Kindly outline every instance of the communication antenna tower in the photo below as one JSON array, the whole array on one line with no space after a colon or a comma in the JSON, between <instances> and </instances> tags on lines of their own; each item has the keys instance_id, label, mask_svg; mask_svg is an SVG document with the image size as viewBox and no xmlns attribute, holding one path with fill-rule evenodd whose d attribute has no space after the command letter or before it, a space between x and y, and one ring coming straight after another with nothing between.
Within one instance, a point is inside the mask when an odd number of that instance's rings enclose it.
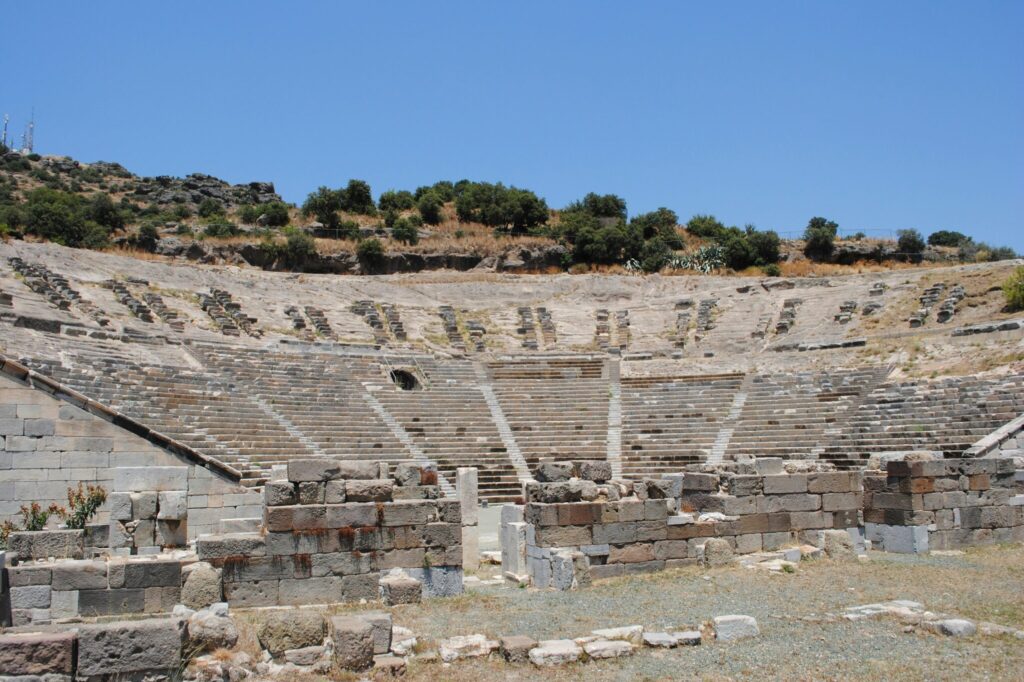
<instances>
[{"instance_id":1,"label":"communication antenna tower","mask_svg":"<svg viewBox=\"0 0 1024 682\"><path fill-rule=\"evenodd\" d=\"M34 143L34 108L33 108L31 117L22 138L22 148L25 153L33 153Z\"/></svg>"},{"instance_id":2,"label":"communication antenna tower","mask_svg":"<svg viewBox=\"0 0 1024 682\"><path fill-rule=\"evenodd\" d=\"M4 113L3 122L2 137L0 137L0 142L5 148L7 145L7 131L9 119L9 115Z\"/></svg>"}]
</instances>

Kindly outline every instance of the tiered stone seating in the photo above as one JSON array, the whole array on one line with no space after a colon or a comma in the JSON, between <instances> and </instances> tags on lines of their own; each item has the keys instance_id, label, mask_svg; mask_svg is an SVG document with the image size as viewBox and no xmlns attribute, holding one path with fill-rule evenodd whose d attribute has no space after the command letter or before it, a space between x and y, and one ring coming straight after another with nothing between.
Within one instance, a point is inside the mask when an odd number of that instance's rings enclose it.
<instances>
[{"instance_id":1,"label":"tiered stone seating","mask_svg":"<svg viewBox=\"0 0 1024 682\"><path fill-rule=\"evenodd\" d=\"M228 464L241 472L245 485L259 485L265 480L266 462L286 461L290 457L308 457L314 453L304 443L267 415L266 411L232 386L206 373L181 368L148 364L144 367L121 359L92 358L90 362L68 367L53 361L35 361L33 367L76 390L141 422L154 430L174 438L207 455Z\"/></svg>"},{"instance_id":2,"label":"tiered stone seating","mask_svg":"<svg viewBox=\"0 0 1024 682\"><path fill-rule=\"evenodd\" d=\"M128 308L134 315L144 322L153 323L154 319L152 312L147 305L135 298L123 283L115 280L111 280L106 284L110 287L118 301Z\"/></svg>"},{"instance_id":3,"label":"tiered stone seating","mask_svg":"<svg viewBox=\"0 0 1024 682\"><path fill-rule=\"evenodd\" d=\"M516 331L522 339L522 347L529 350L538 350L539 346L536 328L532 309L526 306L522 306L517 308L520 324Z\"/></svg>"},{"instance_id":4,"label":"tiered stone seating","mask_svg":"<svg viewBox=\"0 0 1024 682\"><path fill-rule=\"evenodd\" d=\"M743 405L727 449L727 458L735 459L743 455L794 458L810 457L838 429L862 396L879 384L887 372L886 368L866 368L858 371L819 373L800 373L754 376L746 385Z\"/></svg>"},{"instance_id":5,"label":"tiered stone seating","mask_svg":"<svg viewBox=\"0 0 1024 682\"><path fill-rule=\"evenodd\" d=\"M548 346L553 346L557 341L557 335L555 326L550 311L545 307L539 307L536 309L538 322L540 326L541 334L544 344Z\"/></svg>"},{"instance_id":6,"label":"tiered stone seating","mask_svg":"<svg viewBox=\"0 0 1024 682\"><path fill-rule=\"evenodd\" d=\"M211 289L211 294L221 308L223 312L227 314L237 327L249 335L257 338L262 336L262 332L256 327L257 319L249 316L242 312L240 304L232 299L231 294L225 290L217 289Z\"/></svg>"},{"instance_id":7,"label":"tiered stone seating","mask_svg":"<svg viewBox=\"0 0 1024 682\"><path fill-rule=\"evenodd\" d=\"M634 478L678 471L684 465L702 462L707 458L715 441L721 422L728 414L735 395L744 379L741 373L702 376L623 378L621 382L622 406L622 456L624 477Z\"/></svg>"},{"instance_id":8,"label":"tiered stone seating","mask_svg":"<svg viewBox=\"0 0 1024 682\"><path fill-rule=\"evenodd\" d=\"M427 457L436 463L442 474L454 481L457 467L472 466L479 468L478 479L481 495L491 501L510 501L520 495L520 486L516 472L479 388L473 365L467 362L445 361L417 357L415 364L426 380L419 390L402 390L392 382L383 385L373 393ZM393 366L405 365L402 358L388 358Z\"/></svg>"},{"instance_id":9,"label":"tiered stone seating","mask_svg":"<svg viewBox=\"0 0 1024 682\"><path fill-rule=\"evenodd\" d=\"M99 309L91 303L82 298L79 292L71 287L66 277L53 272L41 264L31 264L18 257L10 257L8 262L18 274L22 275L27 286L45 299L52 305L61 310L70 310L73 304L77 306L91 317L101 326L107 326L110 322L109 318Z\"/></svg>"},{"instance_id":10,"label":"tiered stone seating","mask_svg":"<svg viewBox=\"0 0 1024 682\"><path fill-rule=\"evenodd\" d=\"M489 363L488 368L496 395L524 458L531 468L543 457L562 459L605 459L607 455L609 385L604 373L604 361L579 358L552 358L524 361L497 361Z\"/></svg>"},{"instance_id":11,"label":"tiered stone seating","mask_svg":"<svg viewBox=\"0 0 1024 682\"><path fill-rule=\"evenodd\" d=\"M312 306L305 306L304 311L307 317L312 323L317 335L333 340L337 338L323 310Z\"/></svg>"},{"instance_id":12,"label":"tiered stone seating","mask_svg":"<svg viewBox=\"0 0 1024 682\"><path fill-rule=\"evenodd\" d=\"M675 323L675 333L673 339L673 345L677 348L681 349L685 347L687 342L691 320L691 313L693 305L692 299L681 299L675 303L674 309L678 311Z\"/></svg>"},{"instance_id":13,"label":"tiered stone seating","mask_svg":"<svg viewBox=\"0 0 1024 682\"><path fill-rule=\"evenodd\" d=\"M173 330L179 332L184 332L184 323L178 316L177 312L167 306L162 297L158 294L148 292L143 294L143 299L150 309Z\"/></svg>"},{"instance_id":14,"label":"tiered stone seating","mask_svg":"<svg viewBox=\"0 0 1024 682\"><path fill-rule=\"evenodd\" d=\"M862 467L871 453L892 451L925 450L941 451L948 455L959 454L983 436L1024 412L1024 375L1011 375L1006 377L990 379L971 377L887 384L880 386L869 393L850 417L840 433L833 436L821 456L845 468Z\"/></svg>"},{"instance_id":15,"label":"tiered stone seating","mask_svg":"<svg viewBox=\"0 0 1024 682\"><path fill-rule=\"evenodd\" d=\"M459 329L455 309L451 306L439 306L438 313L442 320L443 328L450 344L456 349L464 351L466 350L465 342Z\"/></svg>"},{"instance_id":16,"label":"tiered stone seating","mask_svg":"<svg viewBox=\"0 0 1024 682\"><path fill-rule=\"evenodd\" d=\"M287 422L306 446L304 456L317 455L372 461L396 461L408 459L408 453L363 397L364 388L354 375L346 359L340 356L310 353L297 354L196 344L193 351L211 371L231 382L235 389L259 400ZM265 469L287 461L286 453L275 453L271 456L252 459Z\"/></svg>"},{"instance_id":17,"label":"tiered stone seating","mask_svg":"<svg viewBox=\"0 0 1024 682\"><path fill-rule=\"evenodd\" d=\"M399 312L396 306L387 303L381 305L381 309L384 314L384 318L391 333L397 341L402 342L407 341L407 334L403 324L400 318Z\"/></svg>"},{"instance_id":18,"label":"tiered stone seating","mask_svg":"<svg viewBox=\"0 0 1024 682\"><path fill-rule=\"evenodd\" d=\"M362 317L367 324L371 328L376 344L385 345L391 341L384 325L384 321L375 303L371 300L357 300L350 306L350 310L354 313Z\"/></svg>"}]
</instances>

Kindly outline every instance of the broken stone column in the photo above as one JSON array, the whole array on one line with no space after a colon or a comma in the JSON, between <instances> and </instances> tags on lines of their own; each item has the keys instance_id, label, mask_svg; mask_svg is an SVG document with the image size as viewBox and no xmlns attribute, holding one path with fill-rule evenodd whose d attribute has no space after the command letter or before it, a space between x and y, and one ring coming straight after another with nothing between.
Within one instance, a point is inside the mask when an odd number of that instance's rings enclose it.
<instances>
[{"instance_id":1,"label":"broken stone column","mask_svg":"<svg viewBox=\"0 0 1024 682\"><path fill-rule=\"evenodd\" d=\"M479 566L479 536L478 487L478 472L476 468L469 467L456 469L456 488L461 508L462 528L463 570L476 570Z\"/></svg>"},{"instance_id":2,"label":"broken stone column","mask_svg":"<svg viewBox=\"0 0 1024 682\"><path fill-rule=\"evenodd\" d=\"M527 525L524 520L524 511L521 505L505 504L501 510L499 537L500 541L502 574L506 579L521 583L528 579L528 574L526 558L527 540Z\"/></svg>"}]
</instances>

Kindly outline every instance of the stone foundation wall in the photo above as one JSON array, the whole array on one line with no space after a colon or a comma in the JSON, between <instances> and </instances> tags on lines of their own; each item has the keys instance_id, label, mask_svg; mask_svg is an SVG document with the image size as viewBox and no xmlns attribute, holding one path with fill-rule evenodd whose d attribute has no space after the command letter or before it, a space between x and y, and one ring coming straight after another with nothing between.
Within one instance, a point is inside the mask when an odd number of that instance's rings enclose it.
<instances>
[{"instance_id":1,"label":"stone foundation wall","mask_svg":"<svg viewBox=\"0 0 1024 682\"><path fill-rule=\"evenodd\" d=\"M587 556L591 575L596 578L663 569L697 563L704 558L704 544L711 538L724 539L735 554L774 550L793 543L822 544L822 530L846 529L855 544L864 545L859 529L863 496L862 473L821 470L787 473L780 459L763 459L755 462L724 465L718 470L693 471L635 482L570 480L526 484L527 501L520 521L512 510L503 518L502 537L509 544L521 536L525 542L525 566L516 567L517 559L509 557L512 573L523 569L537 587L546 587L557 581L560 569L563 581L573 579L573 552Z\"/></svg>"},{"instance_id":2,"label":"stone foundation wall","mask_svg":"<svg viewBox=\"0 0 1024 682\"><path fill-rule=\"evenodd\" d=\"M9 591L10 618L13 626L46 624L53 620L83 617L168 613L181 601L183 566L194 560L170 555L145 557L123 557L78 560L30 561L8 566L5 571Z\"/></svg>"},{"instance_id":3,"label":"stone foundation wall","mask_svg":"<svg viewBox=\"0 0 1024 682\"><path fill-rule=\"evenodd\" d=\"M187 467L188 538L192 539L201 533L219 532L221 519L259 516L261 509L259 495L205 468L183 458L126 429L36 387L21 382L0 372L0 520L19 521L18 511L21 505L38 502L45 507L52 503L66 505L66 490L82 482L102 485L108 492L114 491L115 469L121 467ZM107 522L109 518L109 503L101 509L96 522Z\"/></svg>"},{"instance_id":4,"label":"stone foundation wall","mask_svg":"<svg viewBox=\"0 0 1024 682\"><path fill-rule=\"evenodd\" d=\"M1024 495L1017 494L1017 473L1013 459L965 459L887 462L886 472L868 472L865 481L866 490L864 518L867 537L875 547L886 551L914 553L957 548L994 542L1024 542Z\"/></svg>"},{"instance_id":5,"label":"stone foundation wall","mask_svg":"<svg viewBox=\"0 0 1024 682\"><path fill-rule=\"evenodd\" d=\"M315 459L289 462L287 480L271 481L265 485L264 527L260 533L241 533L199 538L195 544L199 558L222 569L225 600L238 607L332 603L377 598L381 575L399 571L421 581L426 596L444 595L462 592L462 523L459 499L441 499L432 473L414 465L399 465L391 476L386 465Z\"/></svg>"}]
</instances>

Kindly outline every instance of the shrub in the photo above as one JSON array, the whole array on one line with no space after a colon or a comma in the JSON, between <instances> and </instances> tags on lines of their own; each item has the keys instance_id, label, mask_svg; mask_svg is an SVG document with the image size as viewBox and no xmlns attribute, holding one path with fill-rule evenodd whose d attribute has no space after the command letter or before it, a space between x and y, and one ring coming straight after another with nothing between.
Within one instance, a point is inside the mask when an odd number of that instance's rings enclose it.
<instances>
[{"instance_id":1,"label":"shrub","mask_svg":"<svg viewBox=\"0 0 1024 682\"><path fill-rule=\"evenodd\" d=\"M835 222L822 217L814 217L809 220L806 230L819 229L828 231L834 239L838 234L838 224Z\"/></svg>"},{"instance_id":2,"label":"shrub","mask_svg":"<svg viewBox=\"0 0 1024 682\"><path fill-rule=\"evenodd\" d=\"M224 215L224 206L217 200L209 197L202 200L198 206L197 211L198 215L202 218L208 218Z\"/></svg>"},{"instance_id":3,"label":"shrub","mask_svg":"<svg viewBox=\"0 0 1024 682\"><path fill-rule=\"evenodd\" d=\"M640 253L640 264L643 270L647 272L657 272L667 265L672 255L672 251L666 243L659 238L656 237L645 242Z\"/></svg>"},{"instance_id":4,"label":"shrub","mask_svg":"<svg viewBox=\"0 0 1024 682\"><path fill-rule=\"evenodd\" d=\"M243 232L236 225L229 223L213 223L206 226L202 233L204 237L217 238L227 238L237 236Z\"/></svg>"},{"instance_id":5,"label":"shrub","mask_svg":"<svg viewBox=\"0 0 1024 682\"><path fill-rule=\"evenodd\" d=\"M240 207L238 210L237 216L240 222L247 225L255 225L258 219L261 214L259 206L255 204L247 204Z\"/></svg>"},{"instance_id":6,"label":"shrub","mask_svg":"<svg viewBox=\"0 0 1024 682\"><path fill-rule=\"evenodd\" d=\"M369 238L359 242L356 249L356 254L360 261L369 264L374 264L378 263L383 259L384 251L382 244L377 238Z\"/></svg>"},{"instance_id":7,"label":"shrub","mask_svg":"<svg viewBox=\"0 0 1024 682\"><path fill-rule=\"evenodd\" d=\"M575 261L580 262L603 263L609 264L619 262L630 254L624 253L627 244L627 237L624 227L621 223L617 225L598 227L588 225L582 228L576 233L573 254Z\"/></svg>"},{"instance_id":8,"label":"shrub","mask_svg":"<svg viewBox=\"0 0 1024 682\"><path fill-rule=\"evenodd\" d=\"M353 220L341 220L338 226L338 232L339 238L353 240L358 239L360 235L360 228L358 223Z\"/></svg>"},{"instance_id":9,"label":"shrub","mask_svg":"<svg viewBox=\"0 0 1024 682\"><path fill-rule=\"evenodd\" d=\"M433 185L427 186L421 186L417 188L414 194L414 198L418 201L427 193L432 192L440 199L442 203L452 201L456 198L455 185L450 181L439 181Z\"/></svg>"},{"instance_id":10,"label":"shrub","mask_svg":"<svg viewBox=\"0 0 1024 682\"><path fill-rule=\"evenodd\" d=\"M146 223L141 226L135 240L135 244L137 247L150 252L155 251L159 238L159 234L157 226L152 223Z\"/></svg>"},{"instance_id":11,"label":"shrub","mask_svg":"<svg viewBox=\"0 0 1024 682\"><path fill-rule=\"evenodd\" d=\"M925 246L925 242L921 235L917 230L908 229L898 231L898 236L897 247L902 259L910 262L917 263L921 262L923 253Z\"/></svg>"},{"instance_id":12,"label":"shrub","mask_svg":"<svg viewBox=\"0 0 1024 682\"><path fill-rule=\"evenodd\" d=\"M122 212L107 194L100 193L93 196L89 204L87 212L88 218L100 225L111 229L118 230L123 229L125 224L125 218Z\"/></svg>"},{"instance_id":13,"label":"shrub","mask_svg":"<svg viewBox=\"0 0 1024 682\"><path fill-rule=\"evenodd\" d=\"M1024 266L1019 266L1015 270L1005 282L1002 287L1007 307L1010 311L1024 310Z\"/></svg>"},{"instance_id":14,"label":"shrub","mask_svg":"<svg viewBox=\"0 0 1024 682\"><path fill-rule=\"evenodd\" d=\"M298 265L306 259L316 255L315 239L304 230L295 227L285 228L286 240L284 255L289 264Z\"/></svg>"},{"instance_id":15,"label":"shrub","mask_svg":"<svg viewBox=\"0 0 1024 682\"><path fill-rule=\"evenodd\" d=\"M396 221L392 230L392 238L403 243L413 245L417 244L419 240L419 234L417 228L409 218L402 217Z\"/></svg>"},{"instance_id":16,"label":"shrub","mask_svg":"<svg viewBox=\"0 0 1024 682\"><path fill-rule=\"evenodd\" d=\"M781 269L777 263L770 263L762 267L762 271L766 276L773 277L777 277L781 276Z\"/></svg>"},{"instance_id":17,"label":"shrub","mask_svg":"<svg viewBox=\"0 0 1024 682\"><path fill-rule=\"evenodd\" d=\"M59 509L57 513L61 516L69 529L84 529L89 520L96 514L99 508L107 500L107 493L103 487L90 485L83 488L83 484L79 482L76 488L68 488L67 493L68 507Z\"/></svg>"},{"instance_id":18,"label":"shrub","mask_svg":"<svg viewBox=\"0 0 1024 682\"><path fill-rule=\"evenodd\" d=\"M192 211L187 205L183 204L177 204L172 211L172 217L178 220L183 220L187 219L192 216Z\"/></svg>"},{"instance_id":19,"label":"shrub","mask_svg":"<svg viewBox=\"0 0 1024 682\"><path fill-rule=\"evenodd\" d=\"M939 230L930 234L927 241L928 245L936 246L959 247L961 244L970 240L970 238L960 232L945 230Z\"/></svg>"},{"instance_id":20,"label":"shrub","mask_svg":"<svg viewBox=\"0 0 1024 682\"><path fill-rule=\"evenodd\" d=\"M52 504L47 508L43 509L38 502L33 502L29 505L21 505L19 512L22 517L23 530L28 531L36 532L44 529L51 515L62 515L63 509L56 504Z\"/></svg>"},{"instance_id":21,"label":"shrub","mask_svg":"<svg viewBox=\"0 0 1024 682\"><path fill-rule=\"evenodd\" d=\"M382 219L383 225L388 228L393 228L399 217L399 214L396 210L392 209L388 209L384 211Z\"/></svg>"},{"instance_id":22,"label":"shrub","mask_svg":"<svg viewBox=\"0 0 1024 682\"><path fill-rule=\"evenodd\" d=\"M441 223L443 218L442 212L443 202L442 197L433 190L429 190L420 196L417 201L417 209L421 215L424 222L431 225L436 225Z\"/></svg>"},{"instance_id":23,"label":"shrub","mask_svg":"<svg viewBox=\"0 0 1024 682\"><path fill-rule=\"evenodd\" d=\"M283 227L289 224L290 220L289 206L281 202L274 201L262 205L263 224L270 227Z\"/></svg>"}]
</instances>

